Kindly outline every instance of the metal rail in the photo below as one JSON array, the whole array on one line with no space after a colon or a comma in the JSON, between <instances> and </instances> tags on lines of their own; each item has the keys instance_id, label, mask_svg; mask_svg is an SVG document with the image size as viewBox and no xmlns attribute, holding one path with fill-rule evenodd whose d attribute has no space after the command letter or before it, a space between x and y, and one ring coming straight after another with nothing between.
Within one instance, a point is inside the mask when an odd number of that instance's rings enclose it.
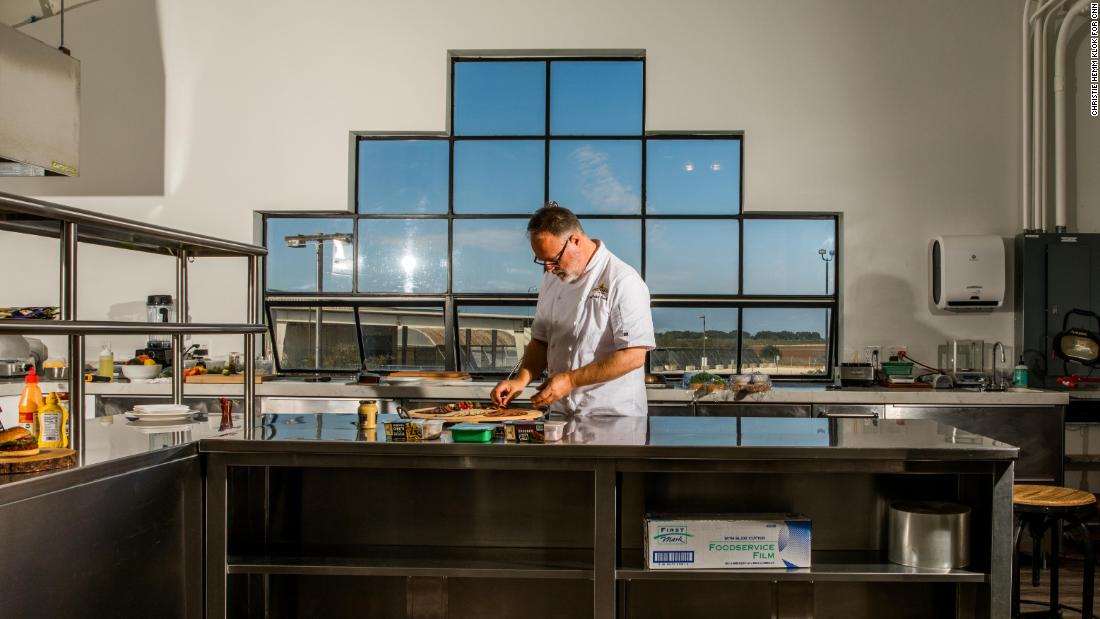
<instances>
[{"instance_id":1,"label":"metal rail","mask_svg":"<svg viewBox=\"0 0 1100 619\"><path fill-rule=\"evenodd\" d=\"M247 333L244 337L245 341L244 352L244 372L245 380L243 381L244 427L246 437L250 438L255 424L255 413L256 397L255 382L253 378L255 371L255 363L256 341L254 333ZM252 323L262 323L260 292L262 285L260 278L260 258L255 256L248 256L248 278L246 304L246 320Z\"/></svg>"},{"instance_id":2,"label":"metal rail","mask_svg":"<svg viewBox=\"0 0 1100 619\"><path fill-rule=\"evenodd\" d=\"M183 368L184 336L191 334L241 334L245 336L244 415L249 428L254 421L255 388L252 378L254 371L255 335L267 332L260 311L259 260L268 253L264 247L184 232L11 194L0 192L0 230L59 239L59 320L0 319L0 334L68 335L71 444L83 462L85 449L85 425L83 368L86 335L171 333L173 345L172 401L182 403L184 392ZM95 321L79 320L77 311L78 247L80 242L172 256L176 259L176 298L178 322L163 323ZM188 264L194 257L247 257L249 264L247 291L247 324L191 323L188 317Z\"/></svg>"},{"instance_id":3,"label":"metal rail","mask_svg":"<svg viewBox=\"0 0 1100 619\"><path fill-rule=\"evenodd\" d=\"M183 325L189 323L188 290L188 251L181 251L176 258L176 320ZM172 361L173 365L172 380L172 404L182 404L184 393L184 364L183 360L185 347L184 342L185 333L177 330L172 333Z\"/></svg>"},{"instance_id":4,"label":"metal rail","mask_svg":"<svg viewBox=\"0 0 1100 619\"><path fill-rule=\"evenodd\" d=\"M107 321L66 321L5 319L0 321L0 334L10 333L55 335L148 334L158 333L209 334L260 334L266 332L266 327L261 324L184 323L111 322Z\"/></svg>"},{"instance_id":5,"label":"metal rail","mask_svg":"<svg viewBox=\"0 0 1100 619\"><path fill-rule=\"evenodd\" d=\"M227 257L262 256L267 254L266 248L256 245L234 242L172 229L16 195L0 192L0 229L55 238L61 238L65 224L75 224L78 241L124 249L171 255L176 255L185 251L196 257L222 256Z\"/></svg>"}]
</instances>

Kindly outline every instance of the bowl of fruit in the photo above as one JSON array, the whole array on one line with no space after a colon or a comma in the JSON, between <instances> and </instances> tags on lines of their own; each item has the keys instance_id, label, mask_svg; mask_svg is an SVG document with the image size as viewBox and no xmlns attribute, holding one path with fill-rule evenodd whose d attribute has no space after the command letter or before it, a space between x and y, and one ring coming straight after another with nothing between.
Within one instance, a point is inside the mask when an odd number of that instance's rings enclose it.
<instances>
[{"instance_id":1,"label":"bowl of fruit","mask_svg":"<svg viewBox=\"0 0 1100 619\"><path fill-rule=\"evenodd\" d=\"M158 376L163 367L154 360L146 355L139 355L139 356L129 360L121 367L122 375L131 381L140 380L149 380Z\"/></svg>"}]
</instances>

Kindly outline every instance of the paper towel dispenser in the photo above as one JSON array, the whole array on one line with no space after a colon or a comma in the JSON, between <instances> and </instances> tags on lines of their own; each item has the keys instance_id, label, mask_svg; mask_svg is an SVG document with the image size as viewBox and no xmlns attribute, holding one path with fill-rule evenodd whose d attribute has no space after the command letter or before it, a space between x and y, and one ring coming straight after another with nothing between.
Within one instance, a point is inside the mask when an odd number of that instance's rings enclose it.
<instances>
[{"instance_id":1,"label":"paper towel dispenser","mask_svg":"<svg viewBox=\"0 0 1100 619\"><path fill-rule=\"evenodd\" d=\"M991 310L1003 306L1006 284L1006 263L1003 239L992 235L953 235L936 237L931 244L931 287L932 301L938 309L958 311Z\"/></svg>"}]
</instances>

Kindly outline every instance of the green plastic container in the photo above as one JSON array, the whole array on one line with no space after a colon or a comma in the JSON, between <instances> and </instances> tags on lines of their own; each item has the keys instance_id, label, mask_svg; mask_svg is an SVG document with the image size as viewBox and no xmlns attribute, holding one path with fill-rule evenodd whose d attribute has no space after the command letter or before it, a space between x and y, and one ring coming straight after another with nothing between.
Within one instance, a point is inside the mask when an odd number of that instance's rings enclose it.
<instances>
[{"instance_id":1,"label":"green plastic container","mask_svg":"<svg viewBox=\"0 0 1100 619\"><path fill-rule=\"evenodd\" d=\"M894 375L907 376L912 374L913 363L906 361L887 361L881 363L882 372L888 376Z\"/></svg>"},{"instance_id":2,"label":"green plastic container","mask_svg":"<svg viewBox=\"0 0 1100 619\"><path fill-rule=\"evenodd\" d=\"M491 443L495 424L469 423L459 423L450 428L452 439L454 443Z\"/></svg>"}]
</instances>

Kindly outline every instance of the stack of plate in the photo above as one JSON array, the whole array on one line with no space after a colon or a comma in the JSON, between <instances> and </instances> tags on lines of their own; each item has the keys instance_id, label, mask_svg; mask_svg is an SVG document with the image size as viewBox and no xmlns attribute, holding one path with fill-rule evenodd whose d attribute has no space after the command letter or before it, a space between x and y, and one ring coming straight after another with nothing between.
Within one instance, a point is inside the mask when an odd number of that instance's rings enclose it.
<instances>
[{"instance_id":1,"label":"stack of plate","mask_svg":"<svg viewBox=\"0 0 1100 619\"><path fill-rule=\"evenodd\" d=\"M126 413L127 417L132 419L135 424L149 425L178 424L190 422L193 416L197 411L190 409L187 405L165 404L153 404L151 405L136 405L133 410Z\"/></svg>"}]
</instances>

